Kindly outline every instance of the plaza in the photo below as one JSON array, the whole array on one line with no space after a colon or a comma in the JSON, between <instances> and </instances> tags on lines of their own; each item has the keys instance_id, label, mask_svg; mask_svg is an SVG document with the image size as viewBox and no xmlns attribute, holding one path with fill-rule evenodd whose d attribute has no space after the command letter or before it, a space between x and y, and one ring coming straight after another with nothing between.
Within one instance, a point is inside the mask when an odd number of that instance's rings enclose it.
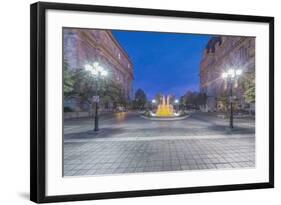
<instances>
[{"instance_id":1,"label":"plaza","mask_svg":"<svg viewBox=\"0 0 281 205\"><path fill-rule=\"evenodd\" d=\"M255 37L198 35L132 31L68 28L64 28L64 109L63 162L63 176L90 176L161 172L254 168L255 164Z\"/></svg>"},{"instance_id":2,"label":"plaza","mask_svg":"<svg viewBox=\"0 0 281 205\"><path fill-rule=\"evenodd\" d=\"M230 169L255 168L255 121L252 117L234 118L234 130L228 130L229 119L219 118L217 113L192 112L188 118L176 121L153 121L141 118L139 113L135 111L110 113L100 116L100 132L97 134L92 132L94 123L93 118L89 118L69 119L64 121L64 176L105 175L128 173L159 172L184 171L184 170L193 171L205 169L211 170L222 169Z\"/></svg>"}]
</instances>

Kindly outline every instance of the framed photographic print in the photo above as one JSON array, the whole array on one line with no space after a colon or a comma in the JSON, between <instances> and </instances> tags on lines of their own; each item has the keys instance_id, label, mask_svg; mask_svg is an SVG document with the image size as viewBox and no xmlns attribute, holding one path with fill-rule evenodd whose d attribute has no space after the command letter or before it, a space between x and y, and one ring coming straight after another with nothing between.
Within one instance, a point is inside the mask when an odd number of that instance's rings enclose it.
<instances>
[{"instance_id":1,"label":"framed photographic print","mask_svg":"<svg viewBox=\"0 0 281 205\"><path fill-rule=\"evenodd\" d=\"M116 198L219 191L267 188L274 187L274 17L269 17L133 8L40 2L31 5L31 182L31 200L38 203L49 202Z\"/></svg>"}]
</instances>

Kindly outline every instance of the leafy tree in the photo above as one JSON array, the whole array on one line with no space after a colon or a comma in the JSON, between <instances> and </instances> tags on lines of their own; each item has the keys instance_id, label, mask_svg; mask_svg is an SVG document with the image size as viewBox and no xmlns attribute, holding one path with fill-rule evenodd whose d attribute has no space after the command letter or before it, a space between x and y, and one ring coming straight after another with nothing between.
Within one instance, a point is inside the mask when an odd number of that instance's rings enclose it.
<instances>
[{"instance_id":1,"label":"leafy tree","mask_svg":"<svg viewBox=\"0 0 281 205\"><path fill-rule=\"evenodd\" d=\"M72 93L74 89L73 87L75 80L74 81L74 76L73 72L68 69L68 65L67 62L64 62L64 97L69 97Z\"/></svg>"},{"instance_id":2,"label":"leafy tree","mask_svg":"<svg viewBox=\"0 0 281 205\"><path fill-rule=\"evenodd\" d=\"M228 101L228 96L226 88L225 90L223 90L220 94L218 98L218 100L221 104L222 108L220 108L224 111L227 111Z\"/></svg>"},{"instance_id":3,"label":"leafy tree","mask_svg":"<svg viewBox=\"0 0 281 205\"><path fill-rule=\"evenodd\" d=\"M125 107L128 103L124 92L122 88L122 85L111 79L105 79L97 81L97 79L92 75L88 72L82 69L77 69L76 71L72 73L72 83L70 87L72 88L70 92L72 96L80 97L78 98L83 102L93 103L91 101L91 100L93 96L98 94L100 96L100 100L105 103L113 102L116 105L124 106ZM98 93L96 93L97 91L98 89ZM66 94L65 97L67 97Z\"/></svg>"},{"instance_id":4,"label":"leafy tree","mask_svg":"<svg viewBox=\"0 0 281 205\"><path fill-rule=\"evenodd\" d=\"M246 102L249 103L254 103L255 101L255 73L253 72L251 73L246 74L243 82L242 83L244 90L244 97Z\"/></svg>"},{"instance_id":5,"label":"leafy tree","mask_svg":"<svg viewBox=\"0 0 281 205\"><path fill-rule=\"evenodd\" d=\"M100 84L100 89L99 94L104 101L113 102L117 105L121 106L126 107L128 103L128 101L125 96L124 90L122 89L122 85L112 80L103 81L103 82L104 83Z\"/></svg>"},{"instance_id":6,"label":"leafy tree","mask_svg":"<svg viewBox=\"0 0 281 205\"><path fill-rule=\"evenodd\" d=\"M185 94L186 95L180 97L180 107L186 108L187 107L198 107L206 104L207 98L207 97L205 93L200 93L189 91Z\"/></svg>"},{"instance_id":7,"label":"leafy tree","mask_svg":"<svg viewBox=\"0 0 281 205\"><path fill-rule=\"evenodd\" d=\"M145 106L146 110L152 110L153 109L153 105L151 101L147 100Z\"/></svg>"},{"instance_id":8,"label":"leafy tree","mask_svg":"<svg viewBox=\"0 0 281 205\"><path fill-rule=\"evenodd\" d=\"M157 93L155 96L155 101L156 99L157 103L160 103L162 99L163 95L162 93Z\"/></svg>"},{"instance_id":9,"label":"leafy tree","mask_svg":"<svg viewBox=\"0 0 281 205\"><path fill-rule=\"evenodd\" d=\"M191 91L189 91L186 93L186 97L185 95L187 105L196 105L196 93Z\"/></svg>"},{"instance_id":10,"label":"leafy tree","mask_svg":"<svg viewBox=\"0 0 281 205\"><path fill-rule=\"evenodd\" d=\"M74 95L79 97L81 100L82 101L86 102L91 103L91 99L95 94L95 93L97 86L96 81L92 75L88 72L82 69L78 69L75 71L74 78L74 83L73 88L74 86L74 92L73 90Z\"/></svg>"},{"instance_id":11,"label":"leafy tree","mask_svg":"<svg viewBox=\"0 0 281 205\"><path fill-rule=\"evenodd\" d=\"M198 93L196 97L196 105L201 106L202 105L206 105L207 97L208 96L204 93Z\"/></svg>"},{"instance_id":12,"label":"leafy tree","mask_svg":"<svg viewBox=\"0 0 281 205\"><path fill-rule=\"evenodd\" d=\"M187 104L186 105L186 101L185 96L181 96L179 101L179 105L181 109L185 109Z\"/></svg>"},{"instance_id":13,"label":"leafy tree","mask_svg":"<svg viewBox=\"0 0 281 205\"><path fill-rule=\"evenodd\" d=\"M147 101L147 98L145 93L142 89L138 89L135 94L134 105L135 108L143 110L141 109L144 109Z\"/></svg>"}]
</instances>

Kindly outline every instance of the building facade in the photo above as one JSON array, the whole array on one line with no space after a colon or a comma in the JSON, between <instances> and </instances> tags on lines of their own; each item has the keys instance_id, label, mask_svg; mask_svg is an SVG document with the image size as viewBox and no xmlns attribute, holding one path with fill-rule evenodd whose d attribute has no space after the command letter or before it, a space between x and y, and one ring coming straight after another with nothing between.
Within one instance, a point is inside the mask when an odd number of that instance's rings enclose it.
<instances>
[{"instance_id":1,"label":"building facade","mask_svg":"<svg viewBox=\"0 0 281 205\"><path fill-rule=\"evenodd\" d=\"M223 36L216 36L211 38L206 46L200 66L200 91L207 95L207 101L206 106L208 111L216 111L225 110L226 107L222 100L228 91L226 80L221 77L223 72L225 72L230 69L242 69L242 74L237 81L234 82L233 94L235 97L236 103L239 109L254 109L255 106L254 103L246 103L244 93L243 80L251 74L255 75L255 37L245 37Z\"/></svg>"},{"instance_id":2,"label":"building facade","mask_svg":"<svg viewBox=\"0 0 281 205\"><path fill-rule=\"evenodd\" d=\"M118 82L121 86L126 99L130 100L132 96L132 82L134 78L133 64L128 55L115 38L110 30L81 29L69 28L63 28L63 35L64 47L63 45L64 62L67 62L68 68L69 70L84 69L85 64L90 64L94 62L98 62L102 66L109 72L110 76L114 82ZM64 101L69 107L71 104L73 109L76 99L68 99ZM82 106L74 108L77 109L87 110L88 105ZM103 107L101 103L101 110ZM110 104L109 107L113 107Z\"/></svg>"}]
</instances>

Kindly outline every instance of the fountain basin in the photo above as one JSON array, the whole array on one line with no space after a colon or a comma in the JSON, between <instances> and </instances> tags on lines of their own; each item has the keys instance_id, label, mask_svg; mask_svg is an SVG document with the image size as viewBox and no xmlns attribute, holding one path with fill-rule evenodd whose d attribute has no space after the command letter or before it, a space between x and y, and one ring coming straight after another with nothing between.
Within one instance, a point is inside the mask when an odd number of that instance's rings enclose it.
<instances>
[{"instance_id":1,"label":"fountain basin","mask_svg":"<svg viewBox=\"0 0 281 205\"><path fill-rule=\"evenodd\" d=\"M173 121L186 119L186 118L190 116L187 113L186 115L178 116L168 116L164 117L160 116L162 117L158 116L151 116L141 115L139 116L145 119L156 121Z\"/></svg>"},{"instance_id":2,"label":"fountain basin","mask_svg":"<svg viewBox=\"0 0 281 205\"><path fill-rule=\"evenodd\" d=\"M151 120L162 121L169 121L178 120L182 120L188 117L189 115L185 113L175 112L173 105L170 102L170 96L168 95L166 99L164 95L163 95L157 107L157 109L155 113L154 113L151 111L147 111L147 113L143 115L141 115L142 118Z\"/></svg>"}]
</instances>

